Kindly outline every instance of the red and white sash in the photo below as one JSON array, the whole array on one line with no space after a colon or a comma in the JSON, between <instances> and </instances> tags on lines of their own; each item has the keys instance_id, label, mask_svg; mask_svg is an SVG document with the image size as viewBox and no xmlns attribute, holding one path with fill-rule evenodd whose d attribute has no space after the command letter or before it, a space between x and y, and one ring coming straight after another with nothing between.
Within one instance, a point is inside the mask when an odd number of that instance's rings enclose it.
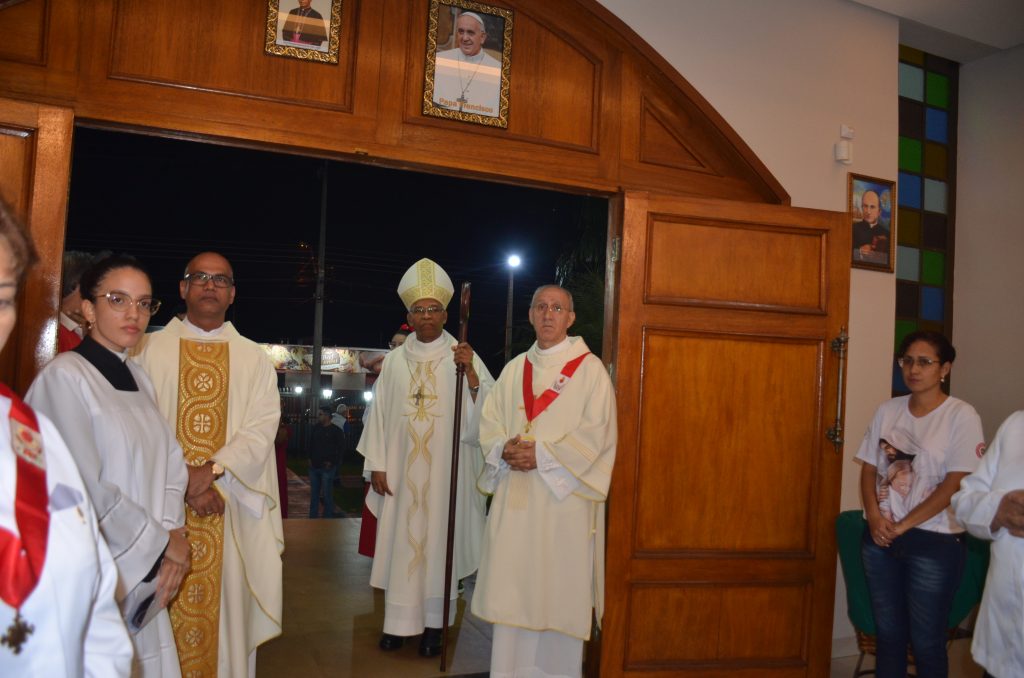
<instances>
[{"instance_id":1,"label":"red and white sash","mask_svg":"<svg viewBox=\"0 0 1024 678\"><path fill-rule=\"evenodd\" d=\"M11 400L9 421L11 435L11 447L16 457L16 485L14 513L18 531L17 535L6 529L0 527L0 598L17 611L37 585L45 562L50 515L46 479L45 461L38 421L33 410L5 385L0 384L0 394ZM17 642L11 632L21 620L17 615L15 622L3 640L17 653L24 638Z\"/></svg>"},{"instance_id":2,"label":"red and white sash","mask_svg":"<svg viewBox=\"0 0 1024 678\"><path fill-rule=\"evenodd\" d=\"M566 363L563 367L558 378L553 385L543 392L540 396L535 398L533 391L533 367L528 357L525 360L522 383L525 412L528 421L527 432L531 427L533 420L549 407L559 396L567 385L582 362L590 353L586 352Z\"/></svg>"}]
</instances>

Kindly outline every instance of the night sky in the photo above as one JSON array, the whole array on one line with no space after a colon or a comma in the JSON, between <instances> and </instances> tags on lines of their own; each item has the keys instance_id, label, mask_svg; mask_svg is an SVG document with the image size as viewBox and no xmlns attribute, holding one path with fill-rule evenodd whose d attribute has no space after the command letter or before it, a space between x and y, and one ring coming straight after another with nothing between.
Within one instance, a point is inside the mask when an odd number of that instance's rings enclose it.
<instances>
[{"instance_id":1,"label":"night sky","mask_svg":"<svg viewBox=\"0 0 1024 678\"><path fill-rule=\"evenodd\" d=\"M218 250L233 263L238 295L228 317L242 333L257 341L313 344L315 266L320 219L322 159L78 127L75 134L66 248L90 251L109 250L136 255L153 275L154 293L165 304L152 324L165 325L180 303L177 286L187 261L201 250ZM417 259L428 256L446 269L458 289L462 281L472 282L472 310L469 340L496 376L501 368L508 275L506 256L517 252L525 261L515 275L516 342L520 348L533 337L525 323L530 294L538 285L554 281L556 260L577 246L588 222L603 230L607 222L607 203L604 199L357 164L328 162L326 269L324 345L382 348L405 318L405 310L395 291L402 274ZM458 293L450 306L448 331L457 333Z\"/></svg>"}]
</instances>

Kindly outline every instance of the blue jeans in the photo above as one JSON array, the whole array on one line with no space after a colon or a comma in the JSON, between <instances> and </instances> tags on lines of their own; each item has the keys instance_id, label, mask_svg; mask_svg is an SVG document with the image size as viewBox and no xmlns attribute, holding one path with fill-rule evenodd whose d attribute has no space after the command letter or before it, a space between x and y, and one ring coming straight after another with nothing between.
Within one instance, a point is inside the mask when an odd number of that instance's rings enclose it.
<instances>
[{"instance_id":1,"label":"blue jeans","mask_svg":"<svg viewBox=\"0 0 1024 678\"><path fill-rule=\"evenodd\" d=\"M877 547L866 528L862 542L862 557L877 630L877 651L876 674L879 678L905 678L907 674L907 645L912 646L919 678L944 678L948 677L947 624L953 598L961 579L966 557L966 541L964 535L950 535L914 528L894 540L888 548Z\"/></svg>"},{"instance_id":2,"label":"blue jeans","mask_svg":"<svg viewBox=\"0 0 1024 678\"><path fill-rule=\"evenodd\" d=\"M309 514L309 518L319 518L319 503L322 498L324 505L324 518L334 518L333 485L337 469L337 465L329 468L310 468L311 496Z\"/></svg>"}]
</instances>

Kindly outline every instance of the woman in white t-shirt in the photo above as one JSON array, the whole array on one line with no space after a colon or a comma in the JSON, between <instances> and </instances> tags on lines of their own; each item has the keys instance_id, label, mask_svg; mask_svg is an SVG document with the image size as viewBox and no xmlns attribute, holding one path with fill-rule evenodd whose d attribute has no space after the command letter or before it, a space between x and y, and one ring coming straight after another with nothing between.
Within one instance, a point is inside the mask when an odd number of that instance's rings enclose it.
<instances>
[{"instance_id":1,"label":"woman in white t-shirt","mask_svg":"<svg viewBox=\"0 0 1024 678\"><path fill-rule=\"evenodd\" d=\"M907 644L912 646L919 676L947 676L946 623L965 562L966 546L963 530L953 515L949 500L959 487L960 480L975 469L984 448L981 420L972 406L942 391L957 352L945 336L935 332L917 331L906 336L900 347L897 361L911 395L894 398L879 406L856 457L862 461L861 492L868 524L861 547L877 631L877 675L881 678L906 676Z\"/></svg>"}]
</instances>

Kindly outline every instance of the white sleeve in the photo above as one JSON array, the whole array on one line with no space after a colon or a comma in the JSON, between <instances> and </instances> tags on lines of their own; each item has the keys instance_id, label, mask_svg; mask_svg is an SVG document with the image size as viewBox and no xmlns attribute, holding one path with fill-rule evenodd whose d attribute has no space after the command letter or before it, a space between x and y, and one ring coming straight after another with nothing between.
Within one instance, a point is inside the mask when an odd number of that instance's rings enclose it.
<instances>
[{"instance_id":1,"label":"white sleeve","mask_svg":"<svg viewBox=\"0 0 1024 678\"><path fill-rule=\"evenodd\" d=\"M990 531L990 526L1000 503L1007 490L994 490L993 486L999 471L1001 458L1011 450L1020 450L1024 444L1024 411L1018 411L1009 417L1000 427L992 444L984 455L976 471L962 480L959 491L952 496L951 503L956 517L973 536L993 541L1006 531L1001 529L994 534Z\"/></svg>"},{"instance_id":2,"label":"white sleeve","mask_svg":"<svg viewBox=\"0 0 1024 678\"><path fill-rule=\"evenodd\" d=\"M555 497L560 501L569 495L579 487L581 481L566 469L543 445L537 445L536 450L537 471Z\"/></svg>"}]
</instances>

